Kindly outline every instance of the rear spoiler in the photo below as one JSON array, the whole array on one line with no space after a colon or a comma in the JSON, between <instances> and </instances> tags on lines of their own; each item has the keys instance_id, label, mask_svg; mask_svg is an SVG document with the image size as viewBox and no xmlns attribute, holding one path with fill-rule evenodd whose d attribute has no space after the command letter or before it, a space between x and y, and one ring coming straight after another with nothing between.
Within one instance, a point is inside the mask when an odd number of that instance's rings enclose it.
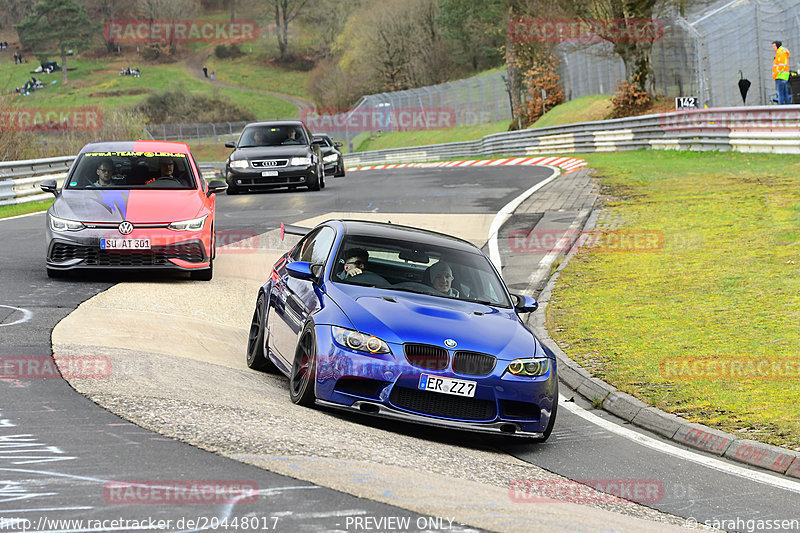
<instances>
[{"instance_id":1,"label":"rear spoiler","mask_svg":"<svg viewBox=\"0 0 800 533\"><path fill-rule=\"evenodd\" d=\"M285 224L282 221L281 226L281 240L284 240L285 234L304 236L308 234L313 228L309 228L300 226Z\"/></svg>"}]
</instances>

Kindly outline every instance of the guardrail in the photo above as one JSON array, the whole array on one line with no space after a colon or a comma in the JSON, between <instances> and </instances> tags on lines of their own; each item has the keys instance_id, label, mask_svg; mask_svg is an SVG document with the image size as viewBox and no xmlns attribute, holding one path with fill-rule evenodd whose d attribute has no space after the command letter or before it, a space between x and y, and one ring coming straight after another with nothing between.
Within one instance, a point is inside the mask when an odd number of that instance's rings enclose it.
<instances>
[{"instance_id":1,"label":"guardrail","mask_svg":"<svg viewBox=\"0 0 800 533\"><path fill-rule=\"evenodd\" d=\"M55 179L60 188L76 156L63 157L5 162L0 162L0 206L47 200L53 198L52 194L42 192L40 185L44 180ZM198 163L199 169L206 179L215 179L219 163Z\"/></svg>"},{"instance_id":2,"label":"guardrail","mask_svg":"<svg viewBox=\"0 0 800 533\"><path fill-rule=\"evenodd\" d=\"M353 153L345 155L347 167L408 162L421 162L460 158L471 158L494 155L521 156L649 149L708 150L775 153L800 153L800 106L764 106L740 108L699 109L678 112L507 132L488 135L480 140Z\"/></svg>"},{"instance_id":3,"label":"guardrail","mask_svg":"<svg viewBox=\"0 0 800 533\"><path fill-rule=\"evenodd\" d=\"M678 112L507 132L488 135L480 140L345 154L347 167L481 157L494 155L523 156L647 149L708 150L800 154L800 105L686 110ZM51 195L41 193L38 186L44 179L63 179L74 157L54 158L0 163L0 206L46 199ZM205 176L212 177L214 164L201 164Z\"/></svg>"}]
</instances>

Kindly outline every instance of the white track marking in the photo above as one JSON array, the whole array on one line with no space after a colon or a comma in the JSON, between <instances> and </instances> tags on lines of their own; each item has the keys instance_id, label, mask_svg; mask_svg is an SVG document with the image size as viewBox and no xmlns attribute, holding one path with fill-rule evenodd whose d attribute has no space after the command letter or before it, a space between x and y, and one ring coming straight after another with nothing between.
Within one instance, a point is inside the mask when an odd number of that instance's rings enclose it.
<instances>
[{"instance_id":1,"label":"white track marking","mask_svg":"<svg viewBox=\"0 0 800 533\"><path fill-rule=\"evenodd\" d=\"M489 258L500 272L502 268L502 260L499 252L499 248L497 239L499 230L508 219L516 208L525 200L534 193L551 182L560 175L561 170L555 167L548 167L553 171L553 175L538 183L524 192L506 205L500 210L494 218L490 227L488 239L489 247ZM542 167L547 165L538 165Z\"/></svg>"},{"instance_id":2,"label":"white track marking","mask_svg":"<svg viewBox=\"0 0 800 533\"><path fill-rule=\"evenodd\" d=\"M565 397L559 396L560 407L565 408L577 416L608 431L644 446L665 454L696 463L702 466L750 480L770 485L800 494L800 483L789 479L731 464L711 456L694 452L665 442L621 426L613 422L600 417L571 402L564 402Z\"/></svg>"},{"instance_id":3,"label":"white track marking","mask_svg":"<svg viewBox=\"0 0 800 533\"><path fill-rule=\"evenodd\" d=\"M5 324L0 324L0 327L17 325L29 321L33 317L33 313L27 309L10 306L4 305L0 305L0 307L14 310L20 312L23 316L19 319L13 322Z\"/></svg>"}]
</instances>

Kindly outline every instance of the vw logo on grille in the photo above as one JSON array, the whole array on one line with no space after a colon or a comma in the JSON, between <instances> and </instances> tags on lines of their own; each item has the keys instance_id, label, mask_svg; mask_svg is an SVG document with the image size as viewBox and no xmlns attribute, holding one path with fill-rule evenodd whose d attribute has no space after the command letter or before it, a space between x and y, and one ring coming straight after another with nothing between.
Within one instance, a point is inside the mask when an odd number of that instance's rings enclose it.
<instances>
[{"instance_id":1,"label":"vw logo on grille","mask_svg":"<svg viewBox=\"0 0 800 533\"><path fill-rule=\"evenodd\" d=\"M122 235L126 235L130 234L133 230L133 226L130 222L126 221L124 221L119 225L118 230Z\"/></svg>"},{"instance_id":2,"label":"vw logo on grille","mask_svg":"<svg viewBox=\"0 0 800 533\"><path fill-rule=\"evenodd\" d=\"M446 346L449 348L455 348L457 345L456 341L452 339L446 339L444 342L445 346Z\"/></svg>"}]
</instances>

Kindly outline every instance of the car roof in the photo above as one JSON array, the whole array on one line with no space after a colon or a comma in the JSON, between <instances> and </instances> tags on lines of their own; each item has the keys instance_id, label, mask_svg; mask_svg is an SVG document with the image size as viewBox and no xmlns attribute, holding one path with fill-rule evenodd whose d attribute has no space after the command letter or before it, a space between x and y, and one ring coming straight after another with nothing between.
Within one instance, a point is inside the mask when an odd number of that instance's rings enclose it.
<instances>
[{"instance_id":1,"label":"car roof","mask_svg":"<svg viewBox=\"0 0 800 533\"><path fill-rule=\"evenodd\" d=\"M423 245L438 246L475 253L482 253L479 248L470 242L450 235L414 227L388 223L360 220L336 220L341 224L345 234L390 238L402 240Z\"/></svg>"},{"instance_id":2,"label":"car roof","mask_svg":"<svg viewBox=\"0 0 800 533\"><path fill-rule=\"evenodd\" d=\"M296 120L279 120L275 121L268 121L254 122L246 124L245 128L256 127L271 126L269 127L280 126L300 126L305 127L305 125L302 121Z\"/></svg>"},{"instance_id":3,"label":"car roof","mask_svg":"<svg viewBox=\"0 0 800 533\"><path fill-rule=\"evenodd\" d=\"M189 147L186 143L180 142L148 140L138 140L136 141L110 141L90 143L84 146L80 152L81 154L91 152L105 152L114 151L119 152L123 151L136 152L161 152L187 154L191 153Z\"/></svg>"}]
</instances>

